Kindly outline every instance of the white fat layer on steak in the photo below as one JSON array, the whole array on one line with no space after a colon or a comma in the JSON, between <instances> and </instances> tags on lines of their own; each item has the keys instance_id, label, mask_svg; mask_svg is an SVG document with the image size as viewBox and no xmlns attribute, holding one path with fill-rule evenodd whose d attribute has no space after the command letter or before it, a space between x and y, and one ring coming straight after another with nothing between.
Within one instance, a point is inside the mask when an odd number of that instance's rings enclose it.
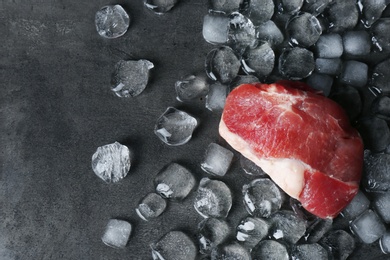
<instances>
[{"instance_id":1,"label":"white fat layer on steak","mask_svg":"<svg viewBox=\"0 0 390 260\"><path fill-rule=\"evenodd\" d=\"M276 184L290 196L298 200L304 186L304 174L305 170L311 170L310 166L297 159L283 158L260 158L256 156L248 143L238 135L229 131L222 119L219 126L219 133L232 147L264 170Z\"/></svg>"}]
</instances>

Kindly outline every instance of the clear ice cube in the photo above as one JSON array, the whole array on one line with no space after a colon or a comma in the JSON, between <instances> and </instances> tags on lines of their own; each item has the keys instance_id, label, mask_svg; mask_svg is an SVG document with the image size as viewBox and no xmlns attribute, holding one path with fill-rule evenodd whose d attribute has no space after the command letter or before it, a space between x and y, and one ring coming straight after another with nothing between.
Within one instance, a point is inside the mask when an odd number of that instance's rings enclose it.
<instances>
[{"instance_id":1,"label":"clear ice cube","mask_svg":"<svg viewBox=\"0 0 390 260\"><path fill-rule=\"evenodd\" d=\"M164 198L175 200L182 200L187 197L189 193L193 190L196 184L195 178L191 172L184 167L179 164L175 163L171 163L163 168L157 175L154 180L156 192Z\"/></svg>"},{"instance_id":2,"label":"clear ice cube","mask_svg":"<svg viewBox=\"0 0 390 260\"><path fill-rule=\"evenodd\" d=\"M377 64L373 69L373 71L371 81L372 86L373 86L378 89L383 93L387 95L390 94L390 59L387 59Z\"/></svg>"},{"instance_id":3,"label":"clear ice cube","mask_svg":"<svg viewBox=\"0 0 390 260\"><path fill-rule=\"evenodd\" d=\"M192 137L193 132L198 124L197 120L186 112L177 109L173 107L168 107L167 109L158 119L155 126L154 133L165 143L173 146L182 145L188 142Z\"/></svg>"},{"instance_id":4,"label":"clear ice cube","mask_svg":"<svg viewBox=\"0 0 390 260\"><path fill-rule=\"evenodd\" d=\"M261 24L257 27L257 30L256 35L259 40L263 42L267 42L272 46L276 46L280 44L284 41L284 36L283 34L277 25L271 20Z\"/></svg>"},{"instance_id":5,"label":"clear ice cube","mask_svg":"<svg viewBox=\"0 0 390 260\"><path fill-rule=\"evenodd\" d=\"M341 107L343 107L349 118L351 122L352 121L356 120L360 114L361 113L363 104L362 103L362 99L358 90L354 87L347 85L343 85L342 87L338 87L335 91L333 91L331 95L331 99L332 99L338 103Z\"/></svg>"},{"instance_id":6,"label":"clear ice cube","mask_svg":"<svg viewBox=\"0 0 390 260\"><path fill-rule=\"evenodd\" d=\"M230 26L230 20L228 16L222 14L214 13L210 13L205 16L203 22L203 27L202 31L203 37L206 41L212 44L226 44L228 40L228 34Z\"/></svg>"},{"instance_id":7,"label":"clear ice cube","mask_svg":"<svg viewBox=\"0 0 390 260\"><path fill-rule=\"evenodd\" d=\"M229 87L218 82L216 82L210 86L210 89L208 94L206 97L206 105L205 103L206 108L210 110L211 111L222 111L224 107L227 95L228 95Z\"/></svg>"},{"instance_id":8,"label":"clear ice cube","mask_svg":"<svg viewBox=\"0 0 390 260\"><path fill-rule=\"evenodd\" d=\"M381 220L375 212L369 209L363 213L354 220L350 224L351 231L360 238L362 242L369 244L374 242L377 240L385 233L386 229L385 225L383 224Z\"/></svg>"},{"instance_id":9,"label":"clear ice cube","mask_svg":"<svg viewBox=\"0 0 390 260\"><path fill-rule=\"evenodd\" d=\"M390 131L388 126L385 120L375 117L369 117L363 119L359 121L358 127L357 127L363 139L363 143L364 143L366 148L374 152L380 152L386 149L390 143ZM374 188L376 187L371 187Z\"/></svg>"},{"instance_id":10,"label":"clear ice cube","mask_svg":"<svg viewBox=\"0 0 390 260\"><path fill-rule=\"evenodd\" d=\"M390 155L382 153L371 153L369 150L365 150L364 155L364 176L362 180L362 183L366 190L370 192L385 192L390 190Z\"/></svg>"},{"instance_id":11,"label":"clear ice cube","mask_svg":"<svg viewBox=\"0 0 390 260\"><path fill-rule=\"evenodd\" d=\"M110 219L107 225L103 235L102 238L103 243L109 246L116 248L122 248L126 247L129 238L132 230L132 227L130 223L126 221L117 219Z\"/></svg>"},{"instance_id":12,"label":"clear ice cube","mask_svg":"<svg viewBox=\"0 0 390 260\"><path fill-rule=\"evenodd\" d=\"M238 11L240 7L243 2L243 0L209 0L210 8L213 11L220 12L224 13L229 14L235 11Z\"/></svg>"},{"instance_id":13,"label":"clear ice cube","mask_svg":"<svg viewBox=\"0 0 390 260\"><path fill-rule=\"evenodd\" d=\"M212 180L208 178L203 178L200 182L194 203L194 207L199 214L205 218L213 217L218 218L226 218L231 208L232 204L232 194L230 189L224 182L217 180Z\"/></svg>"},{"instance_id":14,"label":"clear ice cube","mask_svg":"<svg viewBox=\"0 0 390 260\"><path fill-rule=\"evenodd\" d=\"M247 217L240 222L240 223L237 227L236 239L243 245L249 249L253 248L262 240L268 235L268 230L269 232L270 225L265 219L252 217Z\"/></svg>"},{"instance_id":15,"label":"clear ice cube","mask_svg":"<svg viewBox=\"0 0 390 260\"><path fill-rule=\"evenodd\" d=\"M297 243L300 238L305 234L306 230L306 221L298 217L293 211L287 210L280 210L271 215L270 220L272 224L271 232L272 236L276 239L280 239L288 243L293 244Z\"/></svg>"},{"instance_id":16,"label":"clear ice cube","mask_svg":"<svg viewBox=\"0 0 390 260\"><path fill-rule=\"evenodd\" d=\"M263 241L262 241L253 249L252 254L252 259L255 260L270 259L285 260L289 260L289 255L286 246L283 244L273 240L265 240Z\"/></svg>"},{"instance_id":17,"label":"clear ice cube","mask_svg":"<svg viewBox=\"0 0 390 260\"><path fill-rule=\"evenodd\" d=\"M355 247L355 241L353 237L347 232L343 230L334 230L325 234L325 236L321 239L319 243L331 253L334 259L346 260L350 254L354 251Z\"/></svg>"},{"instance_id":18,"label":"clear ice cube","mask_svg":"<svg viewBox=\"0 0 390 260\"><path fill-rule=\"evenodd\" d=\"M112 76L112 86L111 90L119 97L133 97L137 96L144 91L148 83L149 79L149 71L155 66L150 61L141 59L137 61L133 60L126 61L122 60L118 62L115 66L115 70Z\"/></svg>"},{"instance_id":19,"label":"clear ice cube","mask_svg":"<svg viewBox=\"0 0 390 260\"><path fill-rule=\"evenodd\" d=\"M369 200L361 190L357 194L344 210L341 213L343 216L349 219L353 219L360 215L362 213L369 208L370 204Z\"/></svg>"},{"instance_id":20,"label":"clear ice cube","mask_svg":"<svg viewBox=\"0 0 390 260\"><path fill-rule=\"evenodd\" d=\"M215 81L219 81L224 84L229 83L238 75L239 70L241 66L240 60L235 52L229 47L224 46L212 50L207 54L206 61L206 72L209 78Z\"/></svg>"},{"instance_id":21,"label":"clear ice cube","mask_svg":"<svg viewBox=\"0 0 390 260\"><path fill-rule=\"evenodd\" d=\"M206 150L205 154L204 159L201 164L201 168L206 172L213 175L220 176L224 176L229 168L233 158L233 152L215 143L210 143Z\"/></svg>"},{"instance_id":22,"label":"clear ice cube","mask_svg":"<svg viewBox=\"0 0 390 260\"><path fill-rule=\"evenodd\" d=\"M363 87L367 84L368 76L368 65L362 62L353 60L349 60L344 62L342 71L340 76L340 80L342 83L358 87Z\"/></svg>"},{"instance_id":23,"label":"clear ice cube","mask_svg":"<svg viewBox=\"0 0 390 260\"><path fill-rule=\"evenodd\" d=\"M153 260L162 260L166 259L173 260L184 260L182 259L191 260L195 260L197 256L197 249L194 243L190 237L186 234L180 231L170 231L161 238L155 243L151 245L152 253Z\"/></svg>"},{"instance_id":24,"label":"clear ice cube","mask_svg":"<svg viewBox=\"0 0 390 260\"><path fill-rule=\"evenodd\" d=\"M151 10L157 14L163 14L169 11L177 4L179 0L144 0L144 5L150 10Z\"/></svg>"},{"instance_id":25,"label":"clear ice cube","mask_svg":"<svg viewBox=\"0 0 390 260\"><path fill-rule=\"evenodd\" d=\"M368 32L366 31L361 30L357 31L348 31L343 34L343 44L344 54L351 55L366 55L370 53L371 49L371 38Z\"/></svg>"},{"instance_id":26,"label":"clear ice cube","mask_svg":"<svg viewBox=\"0 0 390 260\"><path fill-rule=\"evenodd\" d=\"M243 170L247 175L257 177L266 177L267 175L262 169L253 162L242 155L240 155L240 165Z\"/></svg>"},{"instance_id":27,"label":"clear ice cube","mask_svg":"<svg viewBox=\"0 0 390 260\"><path fill-rule=\"evenodd\" d=\"M329 96L333 83L333 77L330 76L325 74L316 73L312 73L308 78L307 76L306 82L307 84L315 89L322 91L322 92L325 96Z\"/></svg>"},{"instance_id":28,"label":"clear ice cube","mask_svg":"<svg viewBox=\"0 0 390 260\"><path fill-rule=\"evenodd\" d=\"M316 64L315 71L322 74L328 74L326 75L336 76L340 74L342 67L342 63L341 59L337 58L317 58L315 62Z\"/></svg>"},{"instance_id":29,"label":"clear ice cube","mask_svg":"<svg viewBox=\"0 0 390 260\"><path fill-rule=\"evenodd\" d=\"M213 249L217 246L221 244L227 239L230 234L230 230L229 226L227 222L223 220L215 218L207 218L198 224L198 234L200 250L201 254L210 254Z\"/></svg>"},{"instance_id":30,"label":"clear ice cube","mask_svg":"<svg viewBox=\"0 0 390 260\"><path fill-rule=\"evenodd\" d=\"M388 192L380 193L376 193L374 198L373 200L373 204L375 211L381 218L384 222L389 223L390 223L390 191L386 191Z\"/></svg>"},{"instance_id":31,"label":"clear ice cube","mask_svg":"<svg viewBox=\"0 0 390 260\"><path fill-rule=\"evenodd\" d=\"M358 8L355 0L345 0L341 1L332 1L328 9L328 19L330 23L329 30L331 32L335 32L339 33L348 30L352 29L356 26L358 22L359 14Z\"/></svg>"},{"instance_id":32,"label":"clear ice cube","mask_svg":"<svg viewBox=\"0 0 390 260\"><path fill-rule=\"evenodd\" d=\"M296 45L303 47L309 47L313 45L317 42L319 38L322 33L322 29L320 24L317 18L311 14L303 12L290 18L287 24L286 31L289 36L291 44Z\"/></svg>"},{"instance_id":33,"label":"clear ice cube","mask_svg":"<svg viewBox=\"0 0 390 260\"><path fill-rule=\"evenodd\" d=\"M312 243L314 244L301 244L294 246L292 252L291 251L291 256L293 260L328 260L328 254L327 250L320 245L316 243Z\"/></svg>"},{"instance_id":34,"label":"clear ice cube","mask_svg":"<svg viewBox=\"0 0 390 260\"><path fill-rule=\"evenodd\" d=\"M258 78L263 78L269 75L273 71L275 60L275 54L269 43L265 43L253 49L247 49L243 55L242 63L244 71L248 74L255 74Z\"/></svg>"},{"instance_id":35,"label":"clear ice cube","mask_svg":"<svg viewBox=\"0 0 390 260\"><path fill-rule=\"evenodd\" d=\"M298 47L293 48L284 50L279 58L279 70L280 74L292 80L300 80L307 77L311 74L315 67L315 63L313 53L306 49Z\"/></svg>"},{"instance_id":36,"label":"clear ice cube","mask_svg":"<svg viewBox=\"0 0 390 260\"><path fill-rule=\"evenodd\" d=\"M140 218L146 221L151 220L149 219L155 218L162 214L165 210L167 205L167 202L162 197L155 193L149 193L142 199L140 203L136 209L136 212Z\"/></svg>"},{"instance_id":37,"label":"clear ice cube","mask_svg":"<svg viewBox=\"0 0 390 260\"><path fill-rule=\"evenodd\" d=\"M275 7L274 2L273 0L253 0L249 1L246 1L243 13L245 15L253 22L255 26L257 26L270 20L273 16Z\"/></svg>"},{"instance_id":38,"label":"clear ice cube","mask_svg":"<svg viewBox=\"0 0 390 260\"><path fill-rule=\"evenodd\" d=\"M321 35L315 45L315 51L318 57L321 58L340 58L343 53L343 46L342 37L338 34L331 33L329 34L325 34Z\"/></svg>"},{"instance_id":39,"label":"clear ice cube","mask_svg":"<svg viewBox=\"0 0 390 260\"><path fill-rule=\"evenodd\" d=\"M203 97L207 94L209 90L209 86L207 82L205 77L201 76L189 75L180 80L175 83L175 88L177 96L176 97L177 100L183 102L189 101L193 100L197 98Z\"/></svg>"},{"instance_id":40,"label":"clear ice cube","mask_svg":"<svg viewBox=\"0 0 390 260\"><path fill-rule=\"evenodd\" d=\"M252 21L242 14L238 12L233 12L230 16L228 36L228 45L234 50L238 53L242 54L247 48L253 48L257 46L258 42L256 35L256 31L255 27L252 22Z\"/></svg>"},{"instance_id":41,"label":"clear ice cube","mask_svg":"<svg viewBox=\"0 0 390 260\"><path fill-rule=\"evenodd\" d=\"M103 180L108 183L117 182L126 177L131 165L130 151L127 147L117 142L102 146L97 148L96 152L92 155L92 168L94 172L97 176Z\"/></svg>"},{"instance_id":42,"label":"clear ice cube","mask_svg":"<svg viewBox=\"0 0 390 260\"><path fill-rule=\"evenodd\" d=\"M211 260L226 260L230 259L239 260L250 260L252 259L249 250L244 247L238 243L236 242L231 242L226 244L220 245L212 250L211 256Z\"/></svg>"},{"instance_id":43,"label":"clear ice cube","mask_svg":"<svg viewBox=\"0 0 390 260\"><path fill-rule=\"evenodd\" d=\"M331 2L333 1L331 0L305 0L301 10L312 14L316 16L323 13Z\"/></svg>"},{"instance_id":44,"label":"clear ice cube","mask_svg":"<svg viewBox=\"0 0 390 260\"><path fill-rule=\"evenodd\" d=\"M95 23L96 29L100 36L107 38L116 38L121 36L125 34L129 26L130 22L130 18L126 11L124 10L122 6L118 5L108 5L103 7L98 11L96 12L95 19Z\"/></svg>"},{"instance_id":45,"label":"clear ice cube","mask_svg":"<svg viewBox=\"0 0 390 260\"><path fill-rule=\"evenodd\" d=\"M362 11L363 17L363 22L366 27L369 27L374 23L381 17L382 13L386 8L390 1L386 0L359 0L360 3L362 8L361 13Z\"/></svg>"},{"instance_id":46,"label":"clear ice cube","mask_svg":"<svg viewBox=\"0 0 390 260\"><path fill-rule=\"evenodd\" d=\"M390 231L386 231L382 237L380 238L379 243L381 249L384 254L389 254L390 252Z\"/></svg>"},{"instance_id":47,"label":"clear ice cube","mask_svg":"<svg viewBox=\"0 0 390 260\"><path fill-rule=\"evenodd\" d=\"M379 51L388 52L390 51L390 18L383 18L379 19L373 24L371 28L372 38L373 43Z\"/></svg>"},{"instance_id":48,"label":"clear ice cube","mask_svg":"<svg viewBox=\"0 0 390 260\"><path fill-rule=\"evenodd\" d=\"M280 209L282 202L282 197L281 193L279 189L273 181L267 178L253 180L250 184L243 186L243 194L244 204L247 210L252 216L261 217L269 217L273 213Z\"/></svg>"}]
</instances>

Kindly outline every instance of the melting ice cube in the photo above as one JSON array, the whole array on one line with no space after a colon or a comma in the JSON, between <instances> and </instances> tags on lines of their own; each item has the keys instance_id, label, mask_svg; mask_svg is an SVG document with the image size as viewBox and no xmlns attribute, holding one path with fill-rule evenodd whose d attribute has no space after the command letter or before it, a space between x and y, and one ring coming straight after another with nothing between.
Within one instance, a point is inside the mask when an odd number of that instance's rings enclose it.
<instances>
[{"instance_id":1,"label":"melting ice cube","mask_svg":"<svg viewBox=\"0 0 390 260\"><path fill-rule=\"evenodd\" d=\"M281 231L283 235L281 239L291 244L297 243L300 238L305 234L306 228L306 221L298 217L294 212L287 210L282 210L274 213L270 218L271 223L273 223L272 230L273 230L273 234L277 233Z\"/></svg>"},{"instance_id":2,"label":"melting ice cube","mask_svg":"<svg viewBox=\"0 0 390 260\"><path fill-rule=\"evenodd\" d=\"M224 176L229 168L233 158L233 153L229 150L215 143L211 143L207 148L203 162L201 164L201 168L208 173L219 176Z\"/></svg>"},{"instance_id":3,"label":"melting ice cube","mask_svg":"<svg viewBox=\"0 0 390 260\"><path fill-rule=\"evenodd\" d=\"M227 95L228 95L228 87L225 85L219 83L219 82L215 82L217 83L211 85L210 88L208 95L206 97L206 105L205 103L206 108L210 110L211 111L222 111L224 107Z\"/></svg>"},{"instance_id":4,"label":"melting ice cube","mask_svg":"<svg viewBox=\"0 0 390 260\"><path fill-rule=\"evenodd\" d=\"M170 231L161 238L155 243L151 245L152 251L152 256L154 260L162 260L166 259L179 260L195 260L197 255L197 249L194 243L190 237L186 234L180 231Z\"/></svg>"},{"instance_id":5,"label":"melting ice cube","mask_svg":"<svg viewBox=\"0 0 390 260\"><path fill-rule=\"evenodd\" d=\"M322 33L322 29L318 19L314 16L308 13L301 13L294 16L288 21L286 30L290 38L290 42L295 45L298 45L304 47L308 47L314 45L317 41Z\"/></svg>"},{"instance_id":6,"label":"melting ice cube","mask_svg":"<svg viewBox=\"0 0 390 260\"><path fill-rule=\"evenodd\" d=\"M368 244L374 242L380 238L385 232L386 228L377 214L373 211L369 209L362 214L353 221L350 224L351 231L360 238L363 242Z\"/></svg>"},{"instance_id":7,"label":"melting ice cube","mask_svg":"<svg viewBox=\"0 0 390 260\"><path fill-rule=\"evenodd\" d=\"M346 260L351 253L352 253L355 248L355 241L353 237L347 232L343 230L334 230L329 232L320 240L319 244L320 244L325 248L329 249L329 253L330 251L335 259L339 259Z\"/></svg>"},{"instance_id":8,"label":"melting ice cube","mask_svg":"<svg viewBox=\"0 0 390 260\"><path fill-rule=\"evenodd\" d=\"M229 226L227 222L223 220L215 218L208 218L200 222L198 226L198 234L200 250L201 254L207 254L211 253L212 249L224 242L229 235L230 234L230 230Z\"/></svg>"},{"instance_id":9,"label":"melting ice cube","mask_svg":"<svg viewBox=\"0 0 390 260\"><path fill-rule=\"evenodd\" d=\"M224 84L229 83L238 75L239 70L241 66L240 60L235 52L229 47L222 46L224 47L217 48L212 50L207 54L206 61L206 72L210 79L215 81L219 81Z\"/></svg>"},{"instance_id":10,"label":"melting ice cube","mask_svg":"<svg viewBox=\"0 0 390 260\"><path fill-rule=\"evenodd\" d=\"M211 260L228 259L243 259L247 260L251 259L251 255L248 249L247 249L238 243L236 242L232 242L230 243L221 245L213 249L212 253L211 254Z\"/></svg>"},{"instance_id":11,"label":"melting ice cube","mask_svg":"<svg viewBox=\"0 0 390 260\"><path fill-rule=\"evenodd\" d=\"M310 260L314 259L319 260L328 260L328 253L325 248L324 248L320 245L316 243L312 243L314 244L304 244L296 245L293 249L291 253L291 255L292 259L297 260Z\"/></svg>"},{"instance_id":12,"label":"melting ice cube","mask_svg":"<svg viewBox=\"0 0 390 260\"><path fill-rule=\"evenodd\" d=\"M305 48L295 47L291 49L287 49L283 51L279 58L279 72L284 76L291 79L295 80L299 80L308 76L311 74L315 67L315 63L313 53Z\"/></svg>"},{"instance_id":13,"label":"melting ice cube","mask_svg":"<svg viewBox=\"0 0 390 260\"><path fill-rule=\"evenodd\" d=\"M151 10L157 14L161 14L165 13L169 11L177 4L178 0L144 0L144 5L150 10Z\"/></svg>"},{"instance_id":14,"label":"melting ice cube","mask_svg":"<svg viewBox=\"0 0 390 260\"><path fill-rule=\"evenodd\" d=\"M132 228L131 224L126 221L122 220L114 219L110 219L107 225L104 233L102 237L102 241L107 245L116 248L124 248L126 245L128 241Z\"/></svg>"},{"instance_id":15,"label":"melting ice cube","mask_svg":"<svg viewBox=\"0 0 390 260\"><path fill-rule=\"evenodd\" d=\"M175 83L175 88L177 96L177 100L184 102L193 100L197 98L205 96L207 94L209 90L209 86L204 77L200 76L190 75L191 76L187 76L183 79Z\"/></svg>"},{"instance_id":16,"label":"melting ice cube","mask_svg":"<svg viewBox=\"0 0 390 260\"><path fill-rule=\"evenodd\" d=\"M269 232L270 225L265 219L259 218L250 217L246 217L246 218L242 220L240 224L237 227L236 239L241 242L244 246L250 249L254 248L258 243L268 235L268 230Z\"/></svg>"},{"instance_id":17,"label":"melting ice cube","mask_svg":"<svg viewBox=\"0 0 390 260\"><path fill-rule=\"evenodd\" d=\"M289 255L286 246L283 244L273 240L263 240L265 241L261 241L258 245L252 252L253 259L272 259L285 260L289 260Z\"/></svg>"},{"instance_id":18,"label":"melting ice cube","mask_svg":"<svg viewBox=\"0 0 390 260\"><path fill-rule=\"evenodd\" d=\"M118 5L108 5L103 7L96 13L95 18L95 23L97 31L102 37L109 38L116 38L121 36L125 34L130 24L130 20L129 16L123 8L122 6Z\"/></svg>"},{"instance_id":19,"label":"melting ice cube","mask_svg":"<svg viewBox=\"0 0 390 260\"><path fill-rule=\"evenodd\" d=\"M147 221L152 218L155 218L162 214L165 210L167 205L166 201L162 197L155 193L150 193L144 197L136 209L136 212L139 216L141 218L146 221Z\"/></svg>"}]
</instances>

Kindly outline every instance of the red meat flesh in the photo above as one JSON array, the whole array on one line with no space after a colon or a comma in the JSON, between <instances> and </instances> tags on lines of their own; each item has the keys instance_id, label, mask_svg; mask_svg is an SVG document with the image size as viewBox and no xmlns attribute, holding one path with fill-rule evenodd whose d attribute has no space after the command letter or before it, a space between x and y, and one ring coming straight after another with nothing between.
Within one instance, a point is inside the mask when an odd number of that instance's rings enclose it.
<instances>
[{"instance_id":1,"label":"red meat flesh","mask_svg":"<svg viewBox=\"0 0 390 260\"><path fill-rule=\"evenodd\" d=\"M363 145L361 137L351 125L343 109L335 102L317 93L303 83L282 81L272 84L244 84L234 89L227 98L219 128L220 135L235 149L262 168L286 193L300 201L305 209L321 218L334 218L352 199L358 191L362 171L363 159Z\"/></svg>"}]
</instances>

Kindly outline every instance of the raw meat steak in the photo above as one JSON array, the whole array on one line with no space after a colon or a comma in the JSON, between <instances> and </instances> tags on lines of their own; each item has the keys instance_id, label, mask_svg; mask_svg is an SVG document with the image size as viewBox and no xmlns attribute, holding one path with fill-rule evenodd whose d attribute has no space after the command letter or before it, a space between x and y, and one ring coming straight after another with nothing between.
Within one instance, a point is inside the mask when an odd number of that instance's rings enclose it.
<instances>
[{"instance_id":1,"label":"raw meat steak","mask_svg":"<svg viewBox=\"0 0 390 260\"><path fill-rule=\"evenodd\" d=\"M305 209L321 218L334 218L352 199L358 191L361 176L363 160L363 144L359 134L350 124L345 112L338 104L313 90L303 83L287 81L280 81L271 85L257 83L251 84L244 84L234 89L227 98L219 128L220 135L235 149L262 168L286 193L300 201Z\"/></svg>"}]
</instances>

